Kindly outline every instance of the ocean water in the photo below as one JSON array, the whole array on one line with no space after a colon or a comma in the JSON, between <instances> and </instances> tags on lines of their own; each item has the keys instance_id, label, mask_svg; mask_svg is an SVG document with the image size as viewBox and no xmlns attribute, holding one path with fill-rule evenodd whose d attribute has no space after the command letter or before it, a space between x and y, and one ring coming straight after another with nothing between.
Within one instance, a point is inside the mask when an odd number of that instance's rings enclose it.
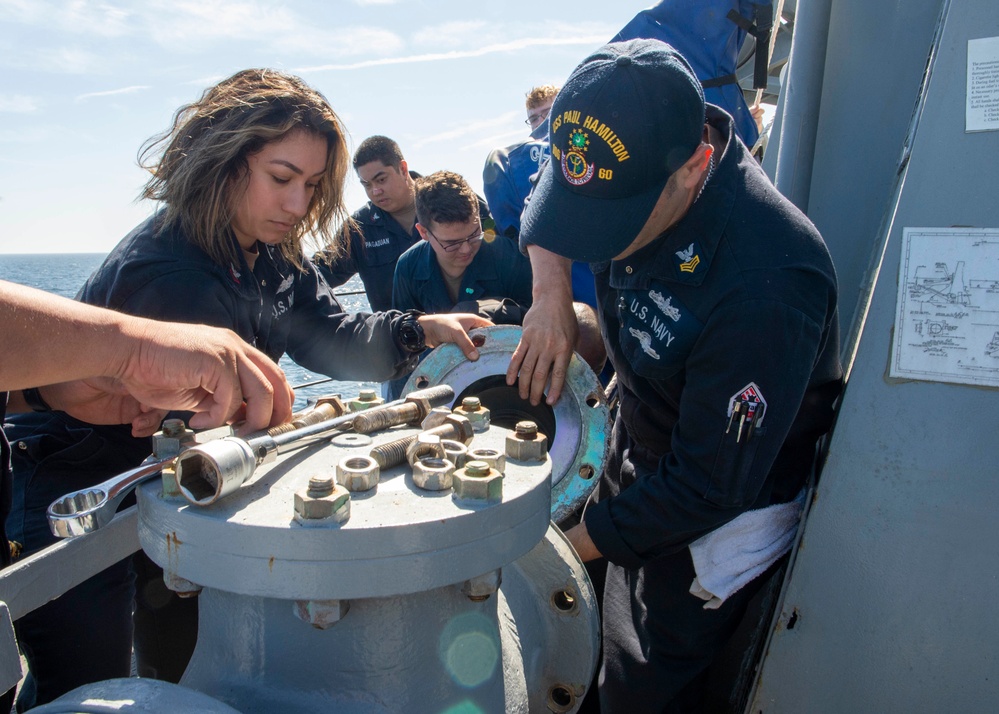
<instances>
[{"instance_id":1,"label":"ocean water","mask_svg":"<svg viewBox=\"0 0 999 714\"><path fill-rule=\"evenodd\" d=\"M105 254L86 253L82 254L0 254L0 279L33 287L72 299L90 275L103 261ZM377 387L377 383L329 381L319 385L296 388L296 410L304 407L308 399L333 394L339 394L346 399L356 396L360 388ZM341 304L346 312L366 311L370 309L359 278L355 276L352 280L336 290ZM304 369L285 356L279 362L293 388L325 378L324 376Z\"/></svg>"}]
</instances>

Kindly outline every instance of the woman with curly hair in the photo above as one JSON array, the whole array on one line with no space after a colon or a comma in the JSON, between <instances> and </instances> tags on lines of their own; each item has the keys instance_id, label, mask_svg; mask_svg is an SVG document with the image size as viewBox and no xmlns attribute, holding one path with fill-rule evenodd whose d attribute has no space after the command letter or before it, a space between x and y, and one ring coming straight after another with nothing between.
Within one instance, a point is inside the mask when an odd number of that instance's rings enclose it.
<instances>
[{"instance_id":1,"label":"woman with curly hair","mask_svg":"<svg viewBox=\"0 0 999 714\"><path fill-rule=\"evenodd\" d=\"M385 381L409 373L424 347L455 341L470 358L478 357L465 330L490 323L472 315L427 316L396 312L346 314L305 255L303 244L311 235L335 251L333 235L348 216L342 196L349 159L343 125L324 97L296 77L272 70L244 70L206 90L199 100L178 110L170 131L148 142L140 154L140 163L153 172L142 196L162 202L162 208L127 235L81 289L78 300L149 318L227 327L276 361L285 353L306 369L343 380ZM161 572L141 552L107 569L17 623L18 635L31 672L19 699L19 709L45 703L84 683L129 675L135 604L135 652L140 675L178 681L196 643L196 600L180 600L163 586ZM146 428L94 426L55 411L15 416L8 432L14 451L14 501L7 532L29 553L53 543L45 518L46 507L62 494L95 484L137 465L152 451L149 436L157 427L164 413L150 413Z\"/></svg>"}]
</instances>

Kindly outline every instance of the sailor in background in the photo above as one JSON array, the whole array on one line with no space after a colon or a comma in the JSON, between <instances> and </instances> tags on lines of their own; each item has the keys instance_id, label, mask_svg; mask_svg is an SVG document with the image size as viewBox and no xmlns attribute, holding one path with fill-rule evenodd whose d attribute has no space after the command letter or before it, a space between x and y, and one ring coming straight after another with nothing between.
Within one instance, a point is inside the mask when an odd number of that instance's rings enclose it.
<instances>
[{"instance_id":1,"label":"sailor in background","mask_svg":"<svg viewBox=\"0 0 999 714\"><path fill-rule=\"evenodd\" d=\"M604 654L598 683L604 712L700 711L702 675L735 629L764 572L787 550L801 511L796 501L812 469L818 438L832 426L833 403L841 389L835 273L825 244L810 221L774 189L734 130L731 116L704 102L702 89L685 59L658 39L607 44L578 65L555 101L551 116L551 159L522 218L521 244L530 255L535 278L533 306L507 376L533 402L559 398L573 333L568 260L588 261L594 269L603 337L617 375L620 401L608 464L578 526L566 533L584 561L608 561L602 606ZM705 552L717 553L719 539L736 566L723 572ZM763 554L763 559L741 558L741 547Z\"/></svg>"}]
</instances>

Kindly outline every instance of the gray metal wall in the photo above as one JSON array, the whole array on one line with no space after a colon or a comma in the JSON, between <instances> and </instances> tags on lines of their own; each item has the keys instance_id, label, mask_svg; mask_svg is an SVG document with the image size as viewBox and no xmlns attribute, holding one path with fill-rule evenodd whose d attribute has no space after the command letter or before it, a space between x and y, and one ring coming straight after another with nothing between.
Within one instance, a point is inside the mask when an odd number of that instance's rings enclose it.
<instances>
[{"instance_id":1,"label":"gray metal wall","mask_svg":"<svg viewBox=\"0 0 999 714\"><path fill-rule=\"evenodd\" d=\"M999 132L964 133L967 41L999 34L999 4L993 0L955 0L940 7L928 2L880 3L846 0L835 3L809 213L828 238L846 287L863 272L872 242L885 244L884 257L824 468L749 712L975 712L999 710L999 526L999 440L993 416L999 409L997 389L887 378L895 314L902 227L999 226ZM891 136L910 116L911 75L922 72L936 29L926 22L941 10L939 42L912 137L910 160L894 186L883 168L901 155L903 142ZM885 87L876 60L884 60L887 74L907 78L893 91ZM872 230L879 211L889 217L880 235Z\"/></svg>"},{"instance_id":2,"label":"gray metal wall","mask_svg":"<svg viewBox=\"0 0 999 714\"><path fill-rule=\"evenodd\" d=\"M830 2L820 109L815 130L814 163L805 204L798 203L821 231L833 255L839 281L841 322L845 335L856 314L857 300L866 284L872 246L877 244L893 186L896 181L901 149L912 115L941 6L941 0L911 0L888 2L881 0L813 0L808 4L820 7ZM822 45L819 38L801 38L805 41L793 51L804 53ZM782 184L794 178L778 176L778 188L791 197ZM800 147L795 156L807 155L808 147ZM803 4L798 13L807 15L808 7Z\"/></svg>"}]
</instances>

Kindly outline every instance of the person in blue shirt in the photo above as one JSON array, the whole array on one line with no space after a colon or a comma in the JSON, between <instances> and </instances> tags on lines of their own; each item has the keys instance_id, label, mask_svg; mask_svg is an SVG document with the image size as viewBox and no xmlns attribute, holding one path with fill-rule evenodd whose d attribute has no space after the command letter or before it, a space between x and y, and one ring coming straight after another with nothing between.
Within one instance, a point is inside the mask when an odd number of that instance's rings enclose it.
<instances>
[{"instance_id":1,"label":"person in blue shirt","mask_svg":"<svg viewBox=\"0 0 999 714\"><path fill-rule=\"evenodd\" d=\"M542 85L531 89L526 96L527 123L531 130L529 138L506 147L494 149L487 158L483 170L483 189L486 200L500 234L516 239L520 231L520 216L532 186L531 179L549 157L548 136L548 116L559 89L556 85Z\"/></svg>"},{"instance_id":2,"label":"person in blue shirt","mask_svg":"<svg viewBox=\"0 0 999 714\"><path fill-rule=\"evenodd\" d=\"M657 4L638 13L611 41L617 42L640 38L661 40L673 46L690 63L695 75L702 84L705 100L724 109L732 116L736 133L748 147L753 147L759 136L762 110L758 105L748 106L735 75L737 60L748 30L757 38L757 50L766 57L773 9L770 0L661 0Z\"/></svg>"},{"instance_id":3,"label":"person in blue shirt","mask_svg":"<svg viewBox=\"0 0 999 714\"><path fill-rule=\"evenodd\" d=\"M494 322L519 324L526 309L530 307L532 278L529 262L513 241L498 238L494 230L484 231L477 196L462 176L449 171L440 171L416 180L416 229L422 239L400 256L394 275L392 304L401 310L417 310L427 313L451 312L458 307L472 308L470 312L479 312L477 302L491 299L507 302L497 312Z\"/></svg>"},{"instance_id":4,"label":"person in blue shirt","mask_svg":"<svg viewBox=\"0 0 999 714\"><path fill-rule=\"evenodd\" d=\"M457 312L478 314L498 324L520 324L532 302L532 275L530 263L514 242L500 237L487 227L484 232L480 201L465 179L454 172L440 171L416 181L416 228L422 240L401 256L396 267L393 285L393 309L431 313ZM572 305L581 329L575 350L597 373L601 370L606 356L593 307L578 302Z\"/></svg>"},{"instance_id":5,"label":"person in blue shirt","mask_svg":"<svg viewBox=\"0 0 999 714\"><path fill-rule=\"evenodd\" d=\"M550 157L548 134L551 108L560 88L554 84L535 86L526 95L525 105L527 116L525 123L532 129L529 138L506 147L493 150L487 157L483 171L483 191L498 232L514 240L518 240L521 224L521 214L533 187L532 180ZM578 261L572 267L573 300L596 308L596 301L593 274L587 264ZM610 372L605 375L609 380Z\"/></svg>"}]
</instances>

